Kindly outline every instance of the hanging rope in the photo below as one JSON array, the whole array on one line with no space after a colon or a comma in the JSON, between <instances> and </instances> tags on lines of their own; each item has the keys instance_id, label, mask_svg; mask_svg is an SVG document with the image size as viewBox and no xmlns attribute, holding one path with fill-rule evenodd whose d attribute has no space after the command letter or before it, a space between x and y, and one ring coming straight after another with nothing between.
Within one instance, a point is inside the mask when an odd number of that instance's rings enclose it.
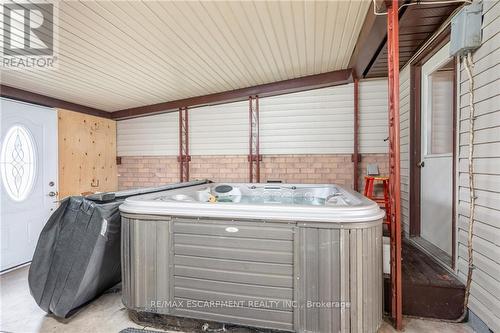
<instances>
[{"instance_id":1,"label":"hanging rope","mask_svg":"<svg viewBox=\"0 0 500 333\"><path fill-rule=\"evenodd\" d=\"M470 201L469 210L468 233L467 250L468 248L468 269L464 302L464 315L467 310L474 267L473 256L473 229L475 210L475 201L476 199L474 185L474 168L473 164L474 142L474 123L475 119L474 98L474 79L472 75L473 60L471 52L469 51L463 60L464 66L468 75L469 83L469 140L468 144L469 150L468 159L469 197Z\"/></svg>"}]
</instances>

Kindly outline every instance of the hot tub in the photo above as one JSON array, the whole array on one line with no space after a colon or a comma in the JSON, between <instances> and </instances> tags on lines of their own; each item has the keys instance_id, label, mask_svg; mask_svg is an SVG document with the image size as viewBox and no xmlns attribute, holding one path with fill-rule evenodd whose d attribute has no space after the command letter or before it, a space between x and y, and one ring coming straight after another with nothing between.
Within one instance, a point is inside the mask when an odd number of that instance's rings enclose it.
<instances>
[{"instance_id":1,"label":"hot tub","mask_svg":"<svg viewBox=\"0 0 500 333\"><path fill-rule=\"evenodd\" d=\"M120 207L122 214L122 262L123 304L131 310L280 330L303 332L376 332L382 319L382 220L384 213L375 203L354 192L348 191L336 185L278 184L210 184L131 197Z\"/></svg>"}]
</instances>

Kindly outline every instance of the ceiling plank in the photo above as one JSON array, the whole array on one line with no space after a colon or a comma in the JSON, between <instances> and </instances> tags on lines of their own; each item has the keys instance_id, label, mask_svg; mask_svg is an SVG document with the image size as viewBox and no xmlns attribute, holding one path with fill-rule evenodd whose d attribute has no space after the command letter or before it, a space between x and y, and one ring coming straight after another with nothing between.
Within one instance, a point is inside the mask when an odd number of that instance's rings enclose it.
<instances>
[{"instance_id":1,"label":"ceiling plank","mask_svg":"<svg viewBox=\"0 0 500 333\"><path fill-rule=\"evenodd\" d=\"M406 6L401 9L399 13L400 36L406 42L405 46L401 48L399 57L400 61L400 68L402 68L412 57L439 28L456 9L463 4L459 2L450 2L443 4L436 0L436 4L430 4L430 2L422 3L415 2L414 0L406 0L407 3L412 2L412 6ZM372 78L374 77L387 76L387 46L384 37L384 41L379 51L375 53L371 61L364 70L363 77Z\"/></svg>"},{"instance_id":2,"label":"ceiling plank","mask_svg":"<svg viewBox=\"0 0 500 333\"><path fill-rule=\"evenodd\" d=\"M364 22L357 42L349 62L349 67L352 68L359 77L375 77L387 75L386 48L386 15L374 15L374 3L371 4ZM410 58L439 27L461 3L455 3L439 4L437 1L436 5L422 4L415 4L401 8L399 15L401 39L405 41L401 51L408 51L409 55L400 55L400 66L403 67ZM405 0L404 3L408 4L414 0ZM379 12L384 12L386 9L378 9ZM378 5L382 2L378 0Z\"/></svg>"},{"instance_id":3,"label":"ceiling plank","mask_svg":"<svg viewBox=\"0 0 500 333\"><path fill-rule=\"evenodd\" d=\"M292 79L280 81L212 94L193 97L127 109L116 111L111 113L112 119L118 120L138 117L155 114L176 111L181 107L196 107L244 100L253 95L258 95L261 97L265 97L314 89L345 84L353 82L353 73L352 69L346 69Z\"/></svg>"},{"instance_id":4,"label":"ceiling plank","mask_svg":"<svg viewBox=\"0 0 500 333\"><path fill-rule=\"evenodd\" d=\"M104 1L61 1L53 18L45 17L43 10L31 12L38 19L47 19L55 29L41 28L40 33L48 39L54 29L57 46L57 66L48 71L39 71L28 68L18 71L1 68L2 84L109 112L221 92L348 68L349 60L371 1L346 0L342 1L285 1L281 2L237 1L202 2L146 1L108 2ZM13 19L11 30L18 37L23 37L22 19ZM41 48L43 43L34 41Z\"/></svg>"},{"instance_id":5,"label":"ceiling plank","mask_svg":"<svg viewBox=\"0 0 500 333\"><path fill-rule=\"evenodd\" d=\"M348 67L353 69L358 78L362 76L365 70L369 65L373 57L380 52L381 45L385 44L386 36L386 17L382 15L374 15L374 3L372 2L370 6L354 49L350 59Z\"/></svg>"},{"instance_id":6,"label":"ceiling plank","mask_svg":"<svg viewBox=\"0 0 500 333\"><path fill-rule=\"evenodd\" d=\"M0 93L1 97L3 97L25 102L31 103L44 106L55 108L61 108L73 111L96 116L102 117L107 119L111 118L111 114L108 112L90 107L66 101L50 97L43 95L20 89L5 85L0 85Z\"/></svg>"}]
</instances>

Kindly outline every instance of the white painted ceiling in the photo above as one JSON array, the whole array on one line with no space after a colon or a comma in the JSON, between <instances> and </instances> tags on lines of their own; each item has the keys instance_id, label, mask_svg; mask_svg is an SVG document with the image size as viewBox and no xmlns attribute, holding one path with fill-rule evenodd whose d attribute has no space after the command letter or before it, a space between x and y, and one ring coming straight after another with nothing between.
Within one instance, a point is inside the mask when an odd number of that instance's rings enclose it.
<instances>
[{"instance_id":1,"label":"white painted ceiling","mask_svg":"<svg viewBox=\"0 0 500 333\"><path fill-rule=\"evenodd\" d=\"M369 0L345 0L341 1L248 1L201 2L181 1L65 1L59 3L58 16L55 21L58 31L58 68L49 70L2 70L0 79L3 84L72 102L108 111L112 111L256 85L347 68L348 63L370 4Z\"/></svg>"}]
</instances>

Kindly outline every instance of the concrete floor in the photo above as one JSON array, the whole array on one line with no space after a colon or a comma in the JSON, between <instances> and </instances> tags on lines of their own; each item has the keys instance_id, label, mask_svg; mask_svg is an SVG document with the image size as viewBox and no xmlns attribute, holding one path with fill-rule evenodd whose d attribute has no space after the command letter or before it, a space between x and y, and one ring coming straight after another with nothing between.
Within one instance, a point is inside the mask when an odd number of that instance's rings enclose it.
<instances>
[{"instance_id":1,"label":"concrete floor","mask_svg":"<svg viewBox=\"0 0 500 333\"><path fill-rule=\"evenodd\" d=\"M137 325L129 319L126 310L121 302L121 293L107 293L91 303L68 320L62 321L46 314L36 305L29 292L27 277L28 273L28 267L24 267L5 274L0 277L0 332L26 333L37 332L50 333L54 332L69 333L87 332L98 333L117 333L126 327L145 328ZM405 332L410 333L414 332L437 333L466 333L474 331L466 324L454 324L428 320L405 318L404 322ZM395 332L389 324L384 322L379 332L387 333Z\"/></svg>"}]
</instances>

